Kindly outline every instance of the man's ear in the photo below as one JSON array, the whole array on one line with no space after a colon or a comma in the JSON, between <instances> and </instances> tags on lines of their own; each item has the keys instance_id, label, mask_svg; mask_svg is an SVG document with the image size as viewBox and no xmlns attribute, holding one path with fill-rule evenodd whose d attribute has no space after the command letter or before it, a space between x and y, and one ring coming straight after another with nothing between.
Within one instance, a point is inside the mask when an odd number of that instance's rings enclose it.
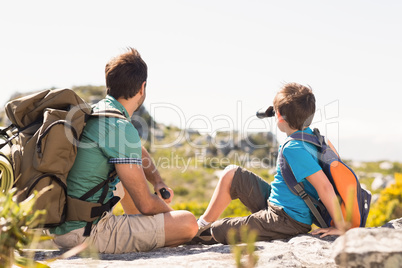
<instances>
[{"instance_id":1,"label":"man's ear","mask_svg":"<svg viewBox=\"0 0 402 268\"><path fill-rule=\"evenodd\" d=\"M141 86L140 92L142 96L143 95L145 94L146 85L146 81L144 81Z\"/></svg>"}]
</instances>

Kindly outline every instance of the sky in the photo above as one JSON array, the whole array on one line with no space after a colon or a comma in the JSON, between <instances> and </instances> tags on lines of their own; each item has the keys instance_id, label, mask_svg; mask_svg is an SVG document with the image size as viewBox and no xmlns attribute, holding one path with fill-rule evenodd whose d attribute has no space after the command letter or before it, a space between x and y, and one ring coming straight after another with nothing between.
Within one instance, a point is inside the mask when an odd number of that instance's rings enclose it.
<instances>
[{"instance_id":1,"label":"sky","mask_svg":"<svg viewBox=\"0 0 402 268\"><path fill-rule=\"evenodd\" d=\"M270 106L277 91L287 82L297 82L311 87L316 97L317 111L312 127L317 127L337 148L342 158L357 161L402 161L401 86L400 79L402 71L402 1L317 1L270 1L266 0L220 1L149 0L145 1L40 1L5 1L0 8L1 47L0 52L0 106L4 105L13 93L46 89L88 85L104 85L104 66L111 58L125 51L127 47L136 48L148 65L147 98L144 104L156 121L185 128L194 128L213 135L216 131L234 129L244 132L271 131L277 135L279 143L287 137L277 129L273 119L258 120L255 116L257 110Z\"/></svg>"}]
</instances>

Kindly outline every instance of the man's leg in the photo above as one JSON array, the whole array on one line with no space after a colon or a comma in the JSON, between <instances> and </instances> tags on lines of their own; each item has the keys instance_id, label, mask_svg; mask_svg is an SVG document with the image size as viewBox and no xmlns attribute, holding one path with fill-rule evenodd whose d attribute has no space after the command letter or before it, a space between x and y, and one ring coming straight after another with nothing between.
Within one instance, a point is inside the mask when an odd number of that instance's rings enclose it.
<instances>
[{"instance_id":1,"label":"man's leg","mask_svg":"<svg viewBox=\"0 0 402 268\"><path fill-rule=\"evenodd\" d=\"M184 243L190 241L194 237L198 230L198 226L194 215L188 211L180 210L182 211L173 211L165 213L164 214L165 244L165 246L176 246ZM124 210L125 214L141 214L138 210L129 194L122 185L116 188L121 191L124 189L124 195L120 202Z\"/></svg>"},{"instance_id":2,"label":"man's leg","mask_svg":"<svg viewBox=\"0 0 402 268\"><path fill-rule=\"evenodd\" d=\"M188 211L179 210L177 211L172 211L164 214L165 240L165 246L177 246L189 241L195 236L198 230L198 227L196 219L194 215Z\"/></svg>"},{"instance_id":3,"label":"man's leg","mask_svg":"<svg viewBox=\"0 0 402 268\"><path fill-rule=\"evenodd\" d=\"M147 216L139 214L135 215L127 215L115 216L111 213L108 213L93 227L90 238L91 242L100 253L116 253L118 254L132 252L142 252L151 250L157 248L168 246L176 246L191 240L198 230L198 226L194 215L187 211L170 211L172 212L162 213L152 216Z\"/></svg>"}]
</instances>

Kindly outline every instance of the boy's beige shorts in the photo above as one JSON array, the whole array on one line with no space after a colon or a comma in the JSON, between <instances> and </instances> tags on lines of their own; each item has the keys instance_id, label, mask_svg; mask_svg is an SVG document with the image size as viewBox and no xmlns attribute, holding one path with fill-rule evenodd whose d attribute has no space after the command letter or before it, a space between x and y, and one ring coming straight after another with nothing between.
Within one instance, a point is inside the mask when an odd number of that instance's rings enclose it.
<instances>
[{"instance_id":1,"label":"boy's beige shorts","mask_svg":"<svg viewBox=\"0 0 402 268\"><path fill-rule=\"evenodd\" d=\"M81 244L86 241L100 253L113 253L117 254L121 253L149 251L153 249L163 247L165 242L164 221L164 214L158 214L153 216L135 215L126 215L116 216L111 213L107 213L93 228L89 237L83 237L84 228L77 229L63 235L55 236L54 243L60 248L71 248Z\"/></svg>"}]
</instances>

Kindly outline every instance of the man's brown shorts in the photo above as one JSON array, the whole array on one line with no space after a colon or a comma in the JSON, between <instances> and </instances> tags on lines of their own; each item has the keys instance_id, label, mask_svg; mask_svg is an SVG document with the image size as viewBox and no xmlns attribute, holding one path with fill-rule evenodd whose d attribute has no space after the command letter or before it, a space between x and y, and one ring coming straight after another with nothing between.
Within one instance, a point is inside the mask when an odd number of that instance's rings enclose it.
<instances>
[{"instance_id":1,"label":"man's brown shorts","mask_svg":"<svg viewBox=\"0 0 402 268\"><path fill-rule=\"evenodd\" d=\"M283 208L268 202L271 186L255 174L245 169L238 167L234 175L230 192L232 200L238 198L253 214L244 217L226 218L214 222L211 227L211 231L215 239L219 242L224 244L228 244L227 234L230 229L234 229L239 233L241 226L246 225L251 229L257 231L258 235L258 240L265 240L284 239L292 237L302 233L306 233L311 230L311 226L298 222L285 213Z\"/></svg>"}]
</instances>

